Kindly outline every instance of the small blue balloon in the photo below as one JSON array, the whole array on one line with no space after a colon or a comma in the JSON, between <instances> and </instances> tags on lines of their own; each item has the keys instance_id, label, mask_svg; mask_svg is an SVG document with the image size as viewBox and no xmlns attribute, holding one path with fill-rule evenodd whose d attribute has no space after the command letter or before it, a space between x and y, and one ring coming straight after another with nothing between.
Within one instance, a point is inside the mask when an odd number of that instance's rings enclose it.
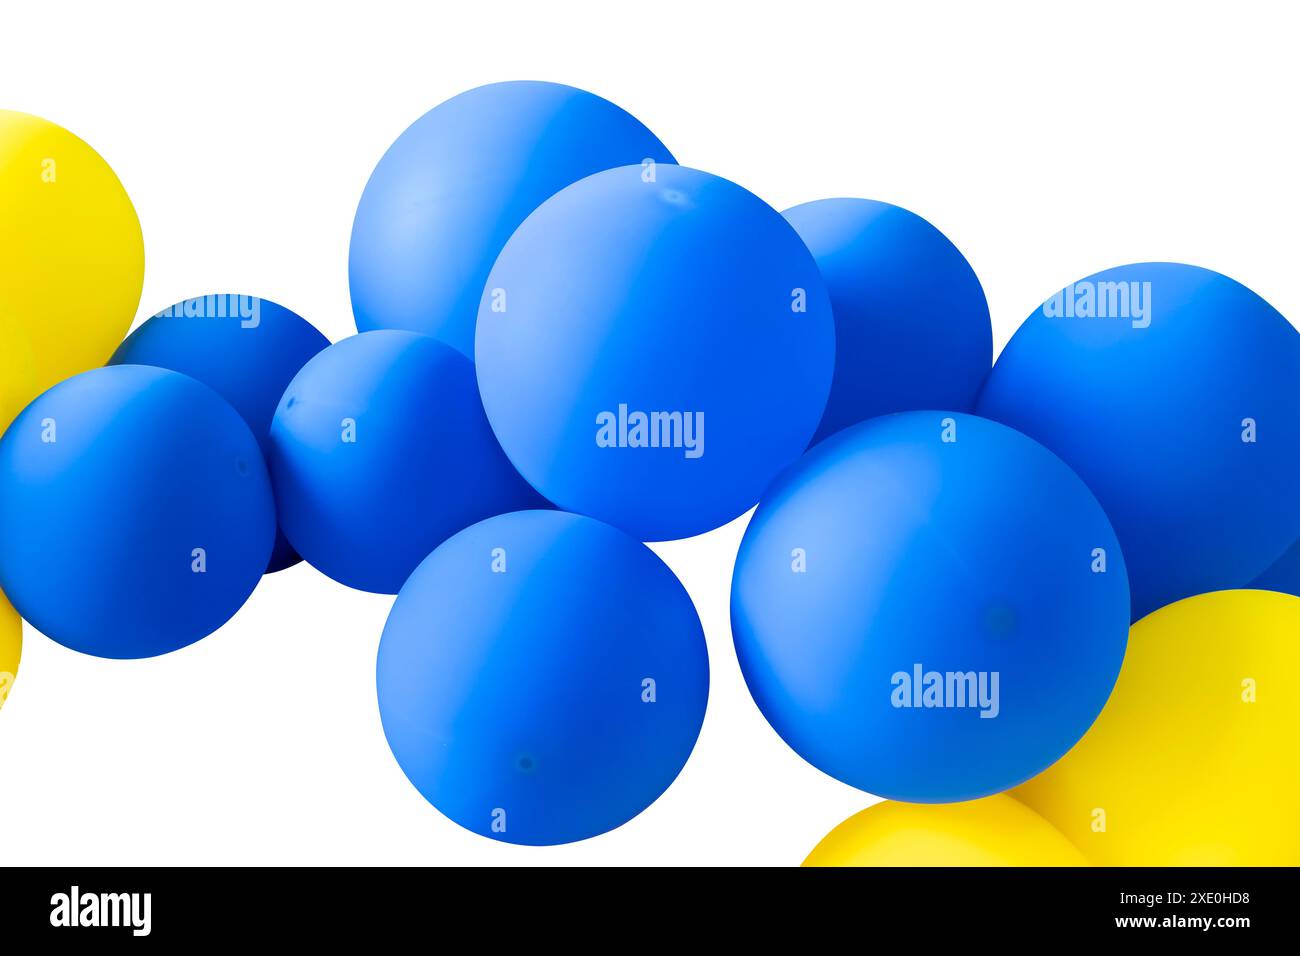
<instances>
[{"instance_id":1,"label":"small blue balloon","mask_svg":"<svg viewBox=\"0 0 1300 956\"><path fill-rule=\"evenodd\" d=\"M618 827L652 804L673 782L693 749L705 712L710 676L704 635L691 600L672 572L646 547L613 528L589 518L553 511L528 511L499 516L474 525L443 544L419 566L401 590L384 630L377 658L377 691L384 732L400 767L424 797L450 819L475 833L514 844L551 845L585 839Z\"/></svg>"},{"instance_id":2,"label":"small blue balloon","mask_svg":"<svg viewBox=\"0 0 1300 956\"><path fill-rule=\"evenodd\" d=\"M717 176L678 166L660 166L650 178L641 167L625 167L592 175L548 199L511 237L489 277L480 311L476 349L480 389L489 419L508 456L532 485L558 506L612 523L644 541L682 538L715 528L751 508L770 480L804 451L823 413L834 366L834 321L822 278L808 249L783 217L749 192Z\"/></svg>"},{"instance_id":3,"label":"small blue balloon","mask_svg":"<svg viewBox=\"0 0 1300 956\"><path fill-rule=\"evenodd\" d=\"M960 413L909 412L872 419L829 438L779 479L756 511L738 551L731 600L733 634L743 673L754 699L773 728L808 762L845 783L884 797L916 803L972 800L1012 787L1046 768L1078 741L1100 712L1118 676L1127 640L1129 597L1123 557L1106 516L1085 484L1045 448L1005 426Z\"/></svg>"},{"instance_id":4,"label":"small blue balloon","mask_svg":"<svg viewBox=\"0 0 1300 956\"><path fill-rule=\"evenodd\" d=\"M1198 593L1246 586L1300 537L1300 499L1294 484L1300 461L1300 336L1279 312L1245 286L1210 270L1173 263L1142 263L1110 269L1067 286L1027 318L998 359L977 404L979 413L1017 428L1052 449L1086 481L1110 516L1125 552L1132 586L1134 620L1164 605Z\"/></svg>"},{"instance_id":5,"label":"small blue balloon","mask_svg":"<svg viewBox=\"0 0 1300 956\"><path fill-rule=\"evenodd\" d=\"M265 452L273 414L286 386L306 361L330 344L324 335L295 313L267 299L236 294L214 294L181 301L156 314L136 329L116 351L109 364L149 365L179 371L209 386L230 403L244 418ZM296 563L299 558L279 531L267 571L279 571Z\"/></svg>"},{"instance_id":6,"label":"small blue balloon","mask_svg":"<svg viewBox=\"0 0 1300 956\"><path fill-rule=\"evenodd\" d=\"M496 257L515 228L546 198L581 178L607 168L642 162L671 163L675 160L657 138L630 114L604 99L575 88L547 82L517 81L491 84L457 95L421 117L398 138L379 162L364 191L355 218L350 247L349 274L353 308L358 330L403 329L434 335L473 359L475 319L484 283Z\"/></svg>"},{"instance_id":7,"label":"small blue balloon","mask_svg":"<svg viewBox=\"0 0 1300 956\"><path fill-rule=\"evenodd\" d=\"M971 410L992 362L992 332L988 307L980 282L964 256L940 231L918 215L887 203L863 199L839 198L810 202L786 210L784 214L813 254L827 284L835 318L836 358L833 388L813 443L867 418L900 411L930 409Z\"/></svg>"},{"instance_id":8,"label":"small blue balloon","mask_svg":"<svg viewBox=\"0 0 1300 956\"><path fill-rule=\"evenodd\" d=\"M49 637L71 649L106 658L142 658L166 653L193 643L217 629L245 603L266 568L275 535L275 511L269 480L257 441L237 411L206 386L182 374L153 367L125 365L91 370L58 384L34 400L9 427L0 443L0 585L22 616Z\"/></svg>"},{"instance_id":9,"label":"small blue balloon","mask_svg":"<svg viewBox=\"0 0 1300 956\"><path fill-rule=\"evenodd\" d=\"M447 537L481 519L503 512L546 505L512 468L492 434L479 402L472 363L454 349L426 335L383 329L341 340L313 357L289 384L275 413L271 429L269 462L283 529L293 547L312 565L346 586L394 595L417 564Z\"/></svg>"}]
</instances>

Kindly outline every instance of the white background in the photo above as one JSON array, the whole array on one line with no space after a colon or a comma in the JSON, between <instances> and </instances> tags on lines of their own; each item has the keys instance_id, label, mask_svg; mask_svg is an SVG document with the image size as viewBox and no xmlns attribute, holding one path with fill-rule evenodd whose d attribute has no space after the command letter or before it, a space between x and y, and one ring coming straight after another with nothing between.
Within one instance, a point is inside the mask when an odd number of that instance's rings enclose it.
<instances>
[{"instance_id":1,"label":"white background","mask_svg":"<svg viewBox=\"0 0 1300 956\"><path fill-rule=\"evenodd\" d=\"M683 163L731 177L780 208L823 196L864 196L901 204L929 218L962 249L985 284L999 348L1036 304L1066 283L1127 260L1172 259L1213 267L1251 286L1294 320L1300 313L1296 18L1285 5L1128 2L985 4L646 3L394 5L259 2L210 5L26 2L0 12L0 106L38 114L76 131L112 164L133 198L145 232L147 269L141 317L186 297L219 290L266 296L300 312L334 339L353 333L347 285L347 246L354 208L374 163L408 123L450 95L490 81L530 78L568 82L608 97L647 123ZM374 695L374 653L391 598L345 590L304 564L266 579L236 619L202 643L159 659L120 663L75 655L28 629L20 677L0 720L0 864L437 863L488 864L796 864L835 823L875 801L804 764L769 730L745 691L731 646L726 595L743 520L695 540L657 547L691 590L708 634L713 684L707 719L694 757L670 792L624 828L571 847L515 848L469 834L443 818L407 783L385 745Z\"/></svg>"}]
</instances>

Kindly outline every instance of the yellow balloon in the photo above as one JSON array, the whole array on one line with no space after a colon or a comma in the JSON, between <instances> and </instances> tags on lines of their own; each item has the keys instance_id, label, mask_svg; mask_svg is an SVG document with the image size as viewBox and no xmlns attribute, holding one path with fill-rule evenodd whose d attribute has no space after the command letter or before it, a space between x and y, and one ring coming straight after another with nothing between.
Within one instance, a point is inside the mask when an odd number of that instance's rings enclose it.
<instances>
[{"instance_id":1,"label":"yellow balloon","mask_svg":"<svg viewBox=\"0 0 1300 956\"><path fill-rule=\"evenodd\" d=\"M1008 797L999 795L968 802L947 804L913 804L888 801L870 807L840 824L818 844L803 864L809 866L1086 866L1086 860L1059 832L1037 814Z\"/></svg>"},{"instance_id":2,"label":"yellow balloon","mask_svg":"<svg viewBox=\"0 0 1300 956\"><path fill-rule=\"evenodd\" d=\"M0 314L0 434L37 392L36 386L35 365L27 335L14 321Z\"/></svg>"},{"instance_id":3,"label":"yellow balloon","mask_svg":"<svg viewBox=\"0 0 1300 956\"><path fill-rule=\"evenodd\" d=\"M12 416L37 394L69 376L105 363L128 331L140 301L144 269L143 239L136 212L115 173L89 145L54 123L23 113L0 110L0 416Z\"/></svg>"},{"instance_id":4,"label":"yellow balloon","mask_svg":"<svg viewBox=\"0 0 1300 956\"><path fill-rule=\"evenodd\" d=\"M4 705L17 674L22 646L22 622L18 615L2 594L0 594L0 708Z\"/></svg>"},{"instance_id":5,"label":"yellow balloon","mask_svg":"<svg viewBox=\"0 0 1300 956\"><path fill-rule=\"evenodd\" d=\"M1017 790L1015 795L1049 819L1097 865L1300 865L1300 819L1295 804L1300 785L1300 598L1268 591L1236 590L1194 596L1156 611L1134 624L1118 683L1095 725L1063 759Z\"/></svg>"}]
</instances>

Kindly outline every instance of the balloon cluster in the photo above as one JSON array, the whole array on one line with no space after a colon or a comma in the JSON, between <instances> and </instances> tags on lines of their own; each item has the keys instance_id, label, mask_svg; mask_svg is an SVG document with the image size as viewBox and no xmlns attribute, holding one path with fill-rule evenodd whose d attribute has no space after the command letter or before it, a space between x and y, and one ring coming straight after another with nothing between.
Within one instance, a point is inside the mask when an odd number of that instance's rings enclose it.
<instances>
[{"instance_id":1,"label":"balloon cluster","mask_svg":"<svg viewBox=\"0 0 1300 956\"><path fill-rule=\"evenodd\" d=\"M0 585L21 616L63 646L112 659L161 655L210 635L237 611L264 575L303 560L349 587L398 595L378 647L376 692L391 752L415 787L452 821L495 840L540 845L581 840L622 825L664 793L689 758L704 719L710 674L703 629L685 588L644 543L700 535L758 507L739 546L730 598L736 655L758 709L789 746L827 775L889 800L842 824L809 858L810 864L1298 862L1300 831L1285 802L1300 781L1294 738L1300 720L1300 494L1300 334L1257 294L1217 272L1168 262L1121 266L1068 285L1032 313L993 365L990 315L978 278L958 249L924 218L880 201L826 198L779 213L736 183L683 165L631 115L595 95L552 83L508 82L471 90L424 114L386 151L362 193L351 238L349 276L358 334L333 344L289 309L251 295L208 294L164 308L120 342L138 304L144 268L140 227L120 183L91 149L58 126L0 112L0 414L13 419L0 443ZM0 607L0 682L17 672L17 617Z\"/></svg>"}]
</instances>

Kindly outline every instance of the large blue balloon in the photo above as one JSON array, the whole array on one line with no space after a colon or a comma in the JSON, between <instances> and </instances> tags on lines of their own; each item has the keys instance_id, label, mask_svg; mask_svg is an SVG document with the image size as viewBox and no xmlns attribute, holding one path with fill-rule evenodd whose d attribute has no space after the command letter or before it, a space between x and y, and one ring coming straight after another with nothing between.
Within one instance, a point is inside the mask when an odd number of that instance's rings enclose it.
<instances>
[{"instance_id":1,"label":"large blue balloon","mask_svg":"<svg viewBox=\"0 0 1300 956\"><path fill-rule=\"evenodd\" d=\"M384 329L343 339L312 358L289 384L276 411L271 429L270 464L283 529L293 547L312 565L343 584L370 592L396 593L412 570L444 539L479 520L503 512L545 505L510 465L493 436L479 402L472 363L452 348L428 336Z\"/></svg>"},{"instance_id":2,"label":"large blue balloon","mask_svg":"<svg viewBox=\"0 0 1300 956\"><path fill-rule=\"evenodd\" d=\"M765 717L792 748L817 768L864 791L913 803L971 800L1004 790L1045 769L1079 740L1103 707L1118 675L1127 640L1129 596L1123 558L1105 514L1083 482L1045 448L1009 428L963 413L907 412L855 425L819 445L775 484L759 507L740 546L732 589L732 629L745 680Z\"/></svg>"},{"instance_id":3,"label":"large blue balloon","mask_svg":"<svg viewBox=\"0 0 1300 956\"><path fill-rule=\"evenodd\" d=\"M451 538L424 561L401 590L384 631L377 659L377 691L384 730L397 762L422 795L450 819L476 833L516 844L547 845L586 839L623 824L654 802L676 778L694 746L706 709L709 678L705 639L691 600L670 570L647 548L613 528L589 518L558 512L528 511L488 519Z\"/></svg>"},{"instance_id":4,"label":"large blue balloon","mask_svg":"<svg viewBox=\"0 0 1300 956\"><path fill-rule=\"evenodd\" d=\"M479 383L489 419L507 454L531 484L564 510L590 514L646 540L678 539L717 527L751 508L773 476L803 453L823 413L834 366L834 323L823 281L807 248L780 215L744 189L717 176L677 166L660 166L651 181L639 166L609 170L580 181L545 202L511 237L490 275L480 311L476 349Z\"/></svg>"},{"instance_id":5,"label":"large blue balloon","mask_svg":"<svg viewBox=\"0 0 1300 956\"><path fill-rule=\"evenodd\" d=\"M828 287L835 317L836 363L831 394L814 442L862 420L893 412L924 409L971 410L992 362L992 333L988 307L980 282L964 256L941 232L920 216L887 203L863 199L839 198L810 202L786 210L784 214L813 253Z\"/></svg>"},{"instance_id":6,"label":"large blue balloon","mask_svg":"<svg viewBox=\"0 0 1300 956\"><path fill-rule=\"evenodd\" d=\"M34 400L11 425L0 442L0 585L24 618L55 641L75 650L107 658L145 658L182 648L216 630L244 604L267 566L275 534L275 510L266 469L256 439L238 413L208 387L184 375L153 367L126 365L91 370L60 383Z\"/></svg>"},{"instance_id":7,"label":"large blue balloon","mask_svg":"<svg viewBox=\"0 0 1300 956\"><path fill-rule=\"evenodd\" d=\"M136 329L116 351L109 364L151 365L184 373L213 388L242 415L265 451L273 414L286 386L307 360L330 344L324 335L295 313L267 299L236 294L215 294L184 300L156 314ZM268 569L273 572L290 566L300 560L279 531Z\"/></svg>"},{"instance_id":8,"label":"large blue balloon","mask_svg":"<svg viewBox=\"0 0 1300 956\"><path fill-rule=\"evenodd\" d=\"M1174 263L1143 263L1107 270L1066 287L1029 317L999 357L978 404L979 413L1016 427L1056 452L1092 487L1114 524L1130 569L1134 620L1162 606L1198 593L1246 586L1300 537L1300 497L1294 485L1300 462L1300 336L1279 313L1248 288L1216 272Z\"/></svg>"},{"instance_id":9,"label":"large blue balloon","mask_svg":"<svg viewBox=\"0 0 1300 956\"><path fill-rule=\"evenodd\" d=\"M485 280L498 253L517 226L547 197L589 174L612 167L643 162L673 163L673 157L655 136L630 114L596 95L554 83L519 81L491 84L457 95L421 117L398 138L379 162L362 194L351 237L349 272L353 308L359 331L394 327L434 335L473 358L475 319Z\"/></svg>"}]
</instances>

